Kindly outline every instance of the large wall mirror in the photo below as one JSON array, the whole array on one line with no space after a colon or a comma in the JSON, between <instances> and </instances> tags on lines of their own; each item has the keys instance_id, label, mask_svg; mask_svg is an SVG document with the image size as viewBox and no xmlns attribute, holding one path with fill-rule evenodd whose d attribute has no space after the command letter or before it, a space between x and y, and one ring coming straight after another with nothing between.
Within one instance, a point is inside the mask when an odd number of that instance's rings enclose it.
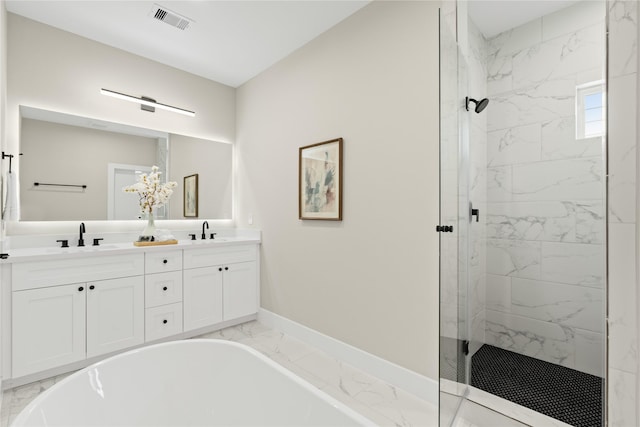
<instances>
[{"instance_id":1,"label":"large wall mirror","mask_svg":"<svg viewBox=\"0 0 640 427\"><path fill-rule=\"evenodd\" d=\"M198 218L211 219L232 219L232 145L224 143L141 128L25 106L21 106L19 177L20 221L134 220L140 217L137 195L123 192L122 188L135 182L138 174L150 171L152 166L158 166L164 179L178 183L168 205L156 214L157 219L194 219L193 215L185 218L183 206L185 177L198 175Z\"/></svg>"}]
</instances>

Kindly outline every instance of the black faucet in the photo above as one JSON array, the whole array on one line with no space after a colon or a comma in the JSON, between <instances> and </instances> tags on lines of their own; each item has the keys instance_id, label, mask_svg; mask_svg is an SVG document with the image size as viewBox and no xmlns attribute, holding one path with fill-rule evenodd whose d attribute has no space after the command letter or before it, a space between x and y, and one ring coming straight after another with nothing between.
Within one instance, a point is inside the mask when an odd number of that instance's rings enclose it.
<instances>
[{"instance_id":1,"label":"black faucet","mask_svg":"<svg viewBox=\"0 0 640 427\"><path fill-rule=\"evenodd\" d=\"M83 223L80 224L79 233L79 237L78 246L85 246L84 244L83 233L86 232L85 229L85 224Z\"/></svg>"},{"instance_id":2,"label":"black faucet","mask_svg":"<svg viewBox=\"0 0 640 427\"><path fill-rule=\"evenodd\" d=\"M205 225L207 229L209 229L209 225L207 221L204 221L202 227L202 233L201 237L203 240L206 239L205 229Z\"/></svg>"}]
</instances>

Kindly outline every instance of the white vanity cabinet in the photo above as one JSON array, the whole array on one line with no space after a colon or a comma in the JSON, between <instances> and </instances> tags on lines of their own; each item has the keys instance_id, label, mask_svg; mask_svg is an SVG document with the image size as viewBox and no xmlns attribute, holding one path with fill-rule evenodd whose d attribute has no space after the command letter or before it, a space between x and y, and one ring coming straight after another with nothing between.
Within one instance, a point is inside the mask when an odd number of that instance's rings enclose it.
<instances>
[{"instance_id":1,"label":"white vanity cabinet","mask_svg":"<svg viewBox=\"0 0 640 427\"><path fill-rule=\"evenodd\" d=\"M12 255L9 270L3 268L3 302L5 321L3 325L4 358L3 363L5 386L15 386L85 366L102 356L160 340L188 338L256 318L259 302L259 239L248 241L186 243L172 247L133 248L129 246L103 252L99 249L69 252L50 257L41 253L35 258L20 259Z\"/></svg>"},{"instance_id":2,"label":"white vanity cabinet","mask_svg":"<svg viewBox=\"0 0 640 427\"><path fill-rule=\"evenodd\" d=\"M256 313L258 308L257 245L239 245L230 247L208 248L185 251L183 263L184 269L184 331L198 328L210 322L219 322L233 319Z\"/></svg>"},{"instance_id":3,"label":"white vanity cabinet","mask_svg":"<svg viewBox=\"0 0 640 427\"><path fill-rule=\"evenodd\" d=\"M12 273L12 376L17 377L119 350L144 343L144 281L143 274L144 259L140 256L120 256L93 258L86 258L15 264ZM120 277L119 276L138 273L138 276Z\"/></svg>"}]
</instances>

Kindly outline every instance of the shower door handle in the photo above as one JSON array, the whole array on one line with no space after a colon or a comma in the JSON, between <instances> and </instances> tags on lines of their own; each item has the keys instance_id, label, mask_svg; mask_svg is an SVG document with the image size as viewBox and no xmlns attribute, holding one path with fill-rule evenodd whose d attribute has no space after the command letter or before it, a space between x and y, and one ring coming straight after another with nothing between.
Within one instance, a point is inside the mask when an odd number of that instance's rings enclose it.
<instances>
[{"instance_id":1,"label":"shower door handle","mask_svg":"<svg viewBox=\"0 0 640 427\"><path fill-rule=\"evenodd\" d=\"M479 222L479 209L477 209L472 207L472 204L470 204L470 221L475 216L476 223L477 222Z\"/></svg>"}]
</instances>

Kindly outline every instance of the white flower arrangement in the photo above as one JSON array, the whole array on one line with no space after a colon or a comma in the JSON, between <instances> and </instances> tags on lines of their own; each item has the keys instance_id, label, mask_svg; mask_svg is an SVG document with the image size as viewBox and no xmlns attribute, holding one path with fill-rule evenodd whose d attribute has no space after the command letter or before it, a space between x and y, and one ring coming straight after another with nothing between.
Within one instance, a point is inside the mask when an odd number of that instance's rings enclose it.
<instances>
[{"instance_id":1,"label":"white flower arrangement","mask_svg":"<svg viewBox=\"0 0 640 427\"><path fill-rule=\"evenodd\" d=\"M154 165L150 174L140 174L138 177L138 182L132 185L123 188L123 191L129 193L136 193L139 195L140 213L153 213L154 208L159 207L167 203L173 192L173 188L177 186L177 182L160 183L160 175L159 168Z\"/></svg>"}]
</instances>

